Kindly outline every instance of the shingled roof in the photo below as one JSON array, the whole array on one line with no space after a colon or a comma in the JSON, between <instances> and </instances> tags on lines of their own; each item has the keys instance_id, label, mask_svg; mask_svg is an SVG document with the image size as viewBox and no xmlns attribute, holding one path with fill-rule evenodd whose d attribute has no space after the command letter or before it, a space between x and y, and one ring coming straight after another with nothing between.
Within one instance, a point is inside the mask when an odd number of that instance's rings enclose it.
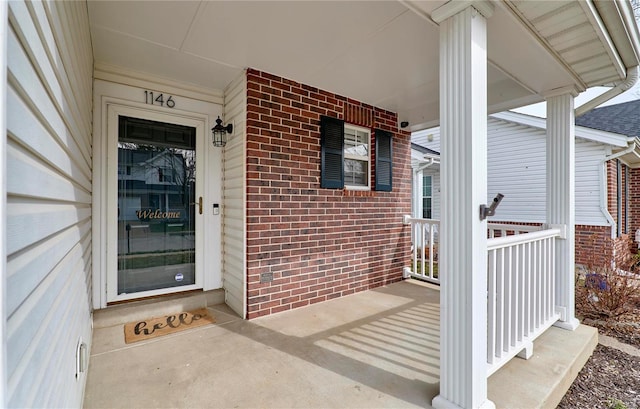
<instances>
[{"instance_id":1,"label":"shingled roof","mask_svg":"<svg viewBox=\"0 0 640 409\"><path fill-rule=\"evenodd\" d=\"M581 116L576 118L575 123L580 126L616 133L632 137L640 137L640 100L637 100L628 102L594 109Z\"/></svg>"},{"instance_id":2,"label":"shingled roof","mask_svg":"<svg viewBox=\"0 0 640 409\"><path fill-rule=\"evenodd\" d=\"M418 144L412 142L411 144L411 148L424 154L436 155L440 155L440 153L436 151L422 146Z\"/></svg>"}]
</instances>

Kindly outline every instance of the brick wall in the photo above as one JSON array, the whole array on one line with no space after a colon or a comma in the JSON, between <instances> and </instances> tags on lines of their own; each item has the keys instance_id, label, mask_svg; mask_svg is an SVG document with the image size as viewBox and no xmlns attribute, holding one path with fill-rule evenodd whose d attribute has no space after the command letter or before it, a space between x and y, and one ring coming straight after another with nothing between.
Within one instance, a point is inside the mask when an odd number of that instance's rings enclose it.
<instances>
[{"instance_id":1,"label":"brick wall","mask_svg":"<svg viewBox=\"0 0 640 409\"><path fill-rule=\"evenodd\" d=\"M640 169L630 169L630 181L629 185L630 199L630 213L629 217L630 221L629 225L630 227L629 233L633 241L635 238L635 231L640 228Z\"/></svg>"},{"instance_id":2,"label":"brick wall","mask_svg":"<svg viewBox=\"0 0 640 409\"><path fill-rule=\"evenodd\" d=\"M575 263L590 267L595 267L610 266L612 258L614 253L613 244L611 237L611 226L603 226L575 225Z\"/></svg>"},{"instance_id":3,"label":"brick wall","mask_svg":"<svg viewBox=\"0 0 640 409\"><path fill-rule=\"evenodd\" d=\"M629 168L625 165L621 163L620 170L620 192L618 192L617 169L617 160L610 160L607 164L607 178L608 210L615 221L620 223L622 233L626 233L633 234L638 227L638 218L634 223L634 207L637 213L639 204L634 204L634 196L637 200L639 193L640 184L637 171ZM627 203L625 192L625 186L627 174L629 178L629 212L625 216L625 210ZM620 207L621 215L620 221L618 221L618 207ZM636 181L634 184L634 174L636 174ZM620 195L620 203L618 203L618 195ZM627 222L629 228L626 232Z\"/></svg>"},{"instance_id":4,"label":"brick wall","mask_svg":"<svg viewBox=\"0 0 640 409\"><path fill-rule=\"evenodd\" d=\"M614 253L614 248L616 241L612 241L611 236L611 226L575 225L575 263L580 264L585 266L598 267L610 264ZM541 226L543 223L529 223L505 221L492 221L493 223L535 226ZM618 245L619 251L623 248ZM513 232L507 232L508 235Z\"/></svg>"},{"instance_id":5,"label":"brick wall","mask_svg":"<svg viewBox=\"0 0 640 409\"><path fill-rule=\"evenodd\" d=\"M338 95L276 76L250 69L247 74L247 261L248 319L303 306L350 294L401 280L403 267L410 262L410 229L402 224L402 216L411 212L410 133L398 130L396 114ZM357 125L393 132L393 192L361 192L320 188L320 115L336 117ZM371 145L372 165L375 165L375 139L372 131ZM375 166L372 166L371 183L374 187Z\"/></svg>"},{"instance_id":6,"label":"brick wall","mask_svg":"<svg viewBox=\"0 0 640 409\"><path fill-rule=\"evenodd\" d=\"M631 256L637 253L638 249L635 241L635 232L640 226L640 189L640 170L636 169L631 169L621 163L620 172L620 192L618 193L617 168L617 160L612 160L607 163L607 180L608 208L609 212L615 221L620 224L622 233L620 237L616 237L609 245L614 256L615 265L621 268L625 268ZM625 185L627 176L629 179L629 194L628 213L625 214L627 203L627 199L625 193ZM619 206L621 213L620 221L618 219L618 210ZM617 236L617 227L614 227L614 236ZM620 201L618 201L618 194L620 194Z\"/></svg>"}]
</instances>

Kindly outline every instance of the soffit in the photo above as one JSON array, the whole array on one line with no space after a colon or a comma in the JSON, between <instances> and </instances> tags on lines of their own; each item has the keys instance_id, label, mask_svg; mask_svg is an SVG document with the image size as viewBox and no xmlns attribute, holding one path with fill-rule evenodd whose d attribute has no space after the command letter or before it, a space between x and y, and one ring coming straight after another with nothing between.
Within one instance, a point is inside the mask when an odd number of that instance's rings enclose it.
<instances>
[{"instance_id":1,"label":"soffit","mask_svg":"<svg viewBox=\"0 0 640 409\"><path fill-rule=\"evenodd\" d=\"M630 142L628 147L613 150L613 156L619 155L621 151L625 153L621 155L615 157L622 161L630 167L634 169L640 168L640 138L636 138L631 142Z\"/></svg>"},{"instance_id":2,"label":"soffit","mask_svg":"<svg viewBox=\"0 0 640 409\"><path fill-rule=\"evenodd\" d=\"M446 2L346 1L335 2L313 1L282 2L274 1L94 1L88 2L94 56L97 63L111 65L209 89L224 90L247 66L356 99L399 113L399 120L409 120L413 130L437 123L439 99L438 28L428 17L433 10ZM488 24L488 95L489 113L540 101L542 92L576 83L572 72L522 24L522 17L534 12L517 3L518 14L501 2ZM555 4L547 1L534 3Z\"/></svg>"},{"instance_id":3,"label":"soffit","mask_svg":"<svg viewBox=\"0 0 640 409\"><path fill-rule=\"evenodd\" d=\"M574 78L581 88L586 88L599 85L606 85L623 79L626 75L626 68L614 48L613 42L598 12L590 0L577 2L568 0L538 1L509 0L504 3L534 35L538 37L541 43L566 69Z\"/></svg>"}]
</instances>

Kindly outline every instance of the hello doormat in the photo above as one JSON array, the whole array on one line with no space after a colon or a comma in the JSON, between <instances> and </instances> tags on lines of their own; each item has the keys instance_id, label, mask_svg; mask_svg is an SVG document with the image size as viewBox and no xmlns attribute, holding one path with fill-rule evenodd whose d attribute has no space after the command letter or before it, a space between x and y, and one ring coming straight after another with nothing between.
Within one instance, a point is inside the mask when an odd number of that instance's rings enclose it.
<instances>
[{"instance_id":1,"label":"hello doormat","mask_svg":"<svg viewBox=\"0 0 640 409\"><path fill-rule=\"evenodd\" d=\"M124 325L125 341L127 344L141 341L205 325L215 323L215 317L211 315L206 308L196 310L178 313L162 317L154 318L128 323Z\"/></svg>"}]
</instances>

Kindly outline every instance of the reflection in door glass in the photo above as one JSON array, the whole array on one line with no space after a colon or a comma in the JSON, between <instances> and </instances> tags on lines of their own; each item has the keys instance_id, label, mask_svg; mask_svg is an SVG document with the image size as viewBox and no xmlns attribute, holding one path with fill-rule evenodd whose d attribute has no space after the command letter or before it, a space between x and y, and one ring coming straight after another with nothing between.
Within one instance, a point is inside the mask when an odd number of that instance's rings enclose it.
<instances>
[{"instance_id":1,"label":"reflection in door glass","mask_svg":"<svg viewBox=\"0 0 640 409\"><path fill-rule=\"evenodd\" d=\"M195 175L195 129L191 128L131 118L121 117L118 148L118 294L131 293L195 284Z\"/></svg>"}]
</instances>

